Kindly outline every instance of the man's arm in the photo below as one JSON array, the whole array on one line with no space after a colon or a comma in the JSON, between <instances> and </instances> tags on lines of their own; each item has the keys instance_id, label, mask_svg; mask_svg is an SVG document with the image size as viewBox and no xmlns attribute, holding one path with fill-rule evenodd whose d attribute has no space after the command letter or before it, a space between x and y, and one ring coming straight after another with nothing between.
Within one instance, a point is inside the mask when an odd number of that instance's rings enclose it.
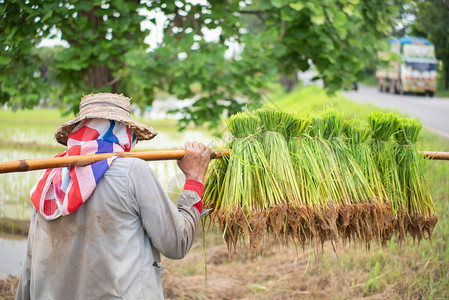
<instances>
[{"instance_id":1,"label":"man's arm","mask_svg":"<svg viewBox=\"0 0 449 300\"><path fill-rule=\"evenodd\" d=\"M170 200L161 186L153 170L143 161L137 160L130 175L130 192L135 198L138 204L142 224L154 247L158 249L162 254L169 258L176 259L183 258L191 248L196 231L200 218L201 199L199 194L210 157L211 150L202 144L192 143L186 143L186 156L177 163L181 169L186 174L187 180L184 191L181 192L177 206Z\"/></svg>"}]
</instances>

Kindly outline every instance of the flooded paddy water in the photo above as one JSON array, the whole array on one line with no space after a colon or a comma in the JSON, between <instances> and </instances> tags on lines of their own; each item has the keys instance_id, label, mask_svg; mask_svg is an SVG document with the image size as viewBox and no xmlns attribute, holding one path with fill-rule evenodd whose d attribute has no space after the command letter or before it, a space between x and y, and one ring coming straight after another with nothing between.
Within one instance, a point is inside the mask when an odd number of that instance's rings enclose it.
<instances>
[{"instance_id":1,"label":"flooded paddy water","mask_svg":"<svg viewBox=\"0 0 449 300\"><path fill-rule=\"evenodd\" d=\"M25 259L27 241L25 237L9 236L0 236L0 280L4 279L9 275L18 275L21 273Z\"/></svg>"}]
</instances>

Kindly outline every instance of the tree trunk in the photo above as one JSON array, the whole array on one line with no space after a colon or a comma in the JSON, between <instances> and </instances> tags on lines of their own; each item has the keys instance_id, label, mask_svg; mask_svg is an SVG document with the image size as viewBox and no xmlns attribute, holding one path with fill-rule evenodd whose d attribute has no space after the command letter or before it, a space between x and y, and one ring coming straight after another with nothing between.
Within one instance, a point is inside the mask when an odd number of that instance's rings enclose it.
<instances>
[{"instance_id":1,"label":"tree trunk","mask_svg":"<svg viewBox=\"0 0 449 300\"><path fill-rule=\"evenodd\" d=\"M106 86L112 85L111 92L116 93L118 92L119 81L114 80L113 74L111 69L106 65L102 66L92 65L87 71L86 78L85 76L86 83L97 89L102 89Z\"/></svg>"},{"instance_id":2,"label":"tree trunk","mask_svg":"<svg viewBox=\"0 0 449 300\"><path fill-rule=\"evenodd\" d=\"M86 73L84 77L84 81L88 84L96 89L101 90L107 86L112 86L111 92L116 93L118 92L118 88L119 82L113 76L113 71L106 64L101 66L95 65L90 66ZM93 25L95 31L99 26L102 21L102 16L98 15L95 15L95 11L100 7L94 7L89 11L80 11L78 15L86 17ZM105 39L104 35L100 35L100 39Z\"/></svg>"},{"instance_id":3,"label":"tree trunk","mask_svg":"<svg viewBox=\"0 0 449 300\"><path fill-rule=\"evenodd\" d=\"M287 89L286 90L287 92L291 92L295 86L296 87L298 84L298 77L297 72L294 72L292 76L288 76L284 74L281 74L280 82L283 87Z\"/></svg>"}]
</instances>

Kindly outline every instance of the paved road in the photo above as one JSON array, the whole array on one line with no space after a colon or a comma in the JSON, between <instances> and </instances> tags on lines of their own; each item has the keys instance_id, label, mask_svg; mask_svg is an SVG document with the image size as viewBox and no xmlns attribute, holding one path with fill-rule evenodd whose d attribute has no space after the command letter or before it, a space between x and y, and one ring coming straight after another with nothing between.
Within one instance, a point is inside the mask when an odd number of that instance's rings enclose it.
<instances>
[{"instance_id":1,"label":"paved road","mask_svg":"<svg viewBox=\"0 0 449 300\"><path fill-rule=\"evenodd\" d=\"M425 128L449 139L449 98L440 98L436 97L432 98L428 97L411 95L395 95L387 93L379 93L375 87L359 86L359 91L347 91L343 93L352 100L359 103L369 103L382 108L389 108L401 111L407 114L411 117L419 118Z\"/></svg>"}]
</instances>

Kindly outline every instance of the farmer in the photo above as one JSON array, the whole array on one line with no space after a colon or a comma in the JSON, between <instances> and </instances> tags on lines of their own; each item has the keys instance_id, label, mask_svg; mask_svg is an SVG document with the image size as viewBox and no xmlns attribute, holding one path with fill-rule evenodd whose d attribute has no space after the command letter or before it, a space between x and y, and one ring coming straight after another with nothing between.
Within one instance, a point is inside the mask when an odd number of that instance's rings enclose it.
<instances>
[{"instance_id":1,"label":"farmer","mask_svg":"<svg viewBox=\"0 0 449 300\"><path fill-rule=\"evenodd\" d=\"M87 166L52 169L46 170L31 191L30 195L35 208L31 221L28 239L27 256L15 299L163 299L160 253L171 259L181 259L187 254L191 247L200 218L203 204L201 200L204 178L212 151L201 143L187 142L185 146L186 154L178 163L179 168L183 171L187 179L176 206L169 200L153 171L145 161L135 158L111 158ZM98 153L130 151L137 141L152 139L157 133L153 128L133 121L130 117L130 100L122 95L106 93L87 95L81 99L79 117L63 124L54 135L58 143L69 146L67 151L56 156L67 156Z\"/></svg>"}]
</instances>

